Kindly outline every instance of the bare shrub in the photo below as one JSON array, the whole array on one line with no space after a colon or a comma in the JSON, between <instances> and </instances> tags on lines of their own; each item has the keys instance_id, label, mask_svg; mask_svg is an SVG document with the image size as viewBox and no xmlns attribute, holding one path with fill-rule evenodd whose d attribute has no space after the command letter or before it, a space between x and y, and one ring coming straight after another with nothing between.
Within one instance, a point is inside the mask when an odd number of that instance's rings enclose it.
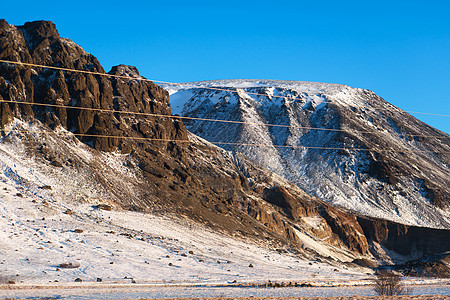
<instances>
[{"instance_id":1,"label":"bare shrub","mask_svg":"<svg viewBox=\"0 0 450 300\"><path fill-rule=\"evenodd\" d=\"M379 295L385 295L389 296L396 295L407 294L408 290L406 289L401 281L401 275L390 271L386 271L377 273L377 279L375 280L375 284L374 291Z\"/></svg>"},{"instance_id":2,"label":"bare shrub","mask_svg":"<svg viewBox=\"0 0 450 300\"><path fill-rule=\"evenodd\" d=\"M15 284L16 282L5 276L1 275L0 276L0 285L7 284Z\"/></svg>"},{"instance_id":3,"label":"bare shrub","mask_svg":"<svg viewBox=\"0 0 450 300\"><path fill-rule=\"evenodd\" d=\"M105 204L99 204L95 207L98 209L103 210L110 211L112 210L112 206Z\"/></svg>"},{"instance_id":4,"label":"bare shrub","mask_svg":"<svg viewBox=\"0 0 450 300\"><path fill-rule=\"evenodd\" d=\"M76 262L69 262L67 263L63 263L59 264L59 267L62 268L76 268L80 267L80 263Z\"/></svg>"}]
</instances>

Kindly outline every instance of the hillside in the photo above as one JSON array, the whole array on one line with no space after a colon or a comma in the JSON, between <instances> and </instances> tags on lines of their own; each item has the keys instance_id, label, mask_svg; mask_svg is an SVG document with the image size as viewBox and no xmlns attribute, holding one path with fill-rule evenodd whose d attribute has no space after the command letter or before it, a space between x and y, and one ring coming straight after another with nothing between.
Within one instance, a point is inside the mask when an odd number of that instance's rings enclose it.
<instances>
[{"instance_id":1,"label":"hillside","mask_svg":"<svg viewBox=\"0 0 450 300\"><path fill-rule=\"evenodd\" d=\"M273 276L291 276L290 267L310 273L312 261L320 261L343 272L373 272L352 262L356 259L365 258L383 263L393 263L449 250L448 231L406 226L395 223L358 216L307 194L296 185L238 153L228 152L187 131L183 122L172 116L168 92L139 75L135 67L119 65L106 74L96 58L71 41L60 37L55 25L47 21L31 22L17 27L0 20L0 107L2 134L0 145L1 176L3 189L0 205L2 228L1 234L6 242L0 248L1 255L6 258L1 265L0 276L11 277L19 269L25 281L59 280L70 281L77 275L94 282L98 273L114 281L123 276L135 276L141 280L160 281L174 280L177 264L190 254L190 258L183 264L185 276L198 276L194 281L201 281L205 268L202 262L216 263L205 280L236 280L221 264L230 260L230 247L251 249L249 253L239 253L237 272L245 272L247 278L273 268ZM60 276L61 264L79 261L80 265L67 271L68 276ZM250 257L266 262L263 267L250 270ZM175 256L178 260L159 262L168 256ZM149 257L141 257L148 250Z\"/></svg>"},{"instance_id":2,"label":"hillside","mask_svg":"<svg viewBox=\"0 0 450 300\"><path fill-rule=\"evenodd\" d=\"M353 88L344 85L306 82L259 80L224 80L162 85L169 90L174 113L202 120L184 119L185 124L190 131L223 148L241 153L295 183L305 191L327 202L366 215L411 225L439 228L450 228L449 200L450 150L450 136L427 125L387 102L369 90ZM236 123L212 122L204 119L215 119L238 122Z\"/></svg>"}]
</instances>

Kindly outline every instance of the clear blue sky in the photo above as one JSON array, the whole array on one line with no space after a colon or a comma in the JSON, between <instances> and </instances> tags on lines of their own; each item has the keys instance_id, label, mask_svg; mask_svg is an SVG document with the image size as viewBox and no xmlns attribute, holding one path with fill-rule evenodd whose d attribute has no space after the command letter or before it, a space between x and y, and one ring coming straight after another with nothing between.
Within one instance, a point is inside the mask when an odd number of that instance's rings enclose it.
<instances>
[{"instance_id":1,"label":"clear blue sky","mask_svg":"<svg viewBox=\"0 0 450 300\"><path fill-rule=\"evenodd\" d=\"M218 79L235 79L239 78L299 80L338 83L372 90L393 104L405 110L450 115L450 0L404 1L389 0L363 1L283 1L101 1L25 1L18 4L13 1L3 1L0 17L15 25L21 25L27 21L38 20L51 20L56 24L61 36L69 38L97 57L108 72L112 65L125 64L137 66L143 76L151 79L177 82ZM419 119L445 132L450 133L450 118L433 116L415 115Z\"/></svg>"}]
</instances>

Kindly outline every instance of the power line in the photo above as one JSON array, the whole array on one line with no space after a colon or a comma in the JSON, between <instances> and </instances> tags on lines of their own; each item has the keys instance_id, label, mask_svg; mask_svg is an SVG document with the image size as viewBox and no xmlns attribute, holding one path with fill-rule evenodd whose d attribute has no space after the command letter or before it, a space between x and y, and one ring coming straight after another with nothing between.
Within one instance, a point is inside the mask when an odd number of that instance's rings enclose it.
<instances>
[{"instance_id":1,"label":"power line","mask_svg":"<svg viewBox=\"0 0 450 300\"><path fill-rule=\"evenodd\" d=\"M144 81L153 82L150 80L142 77L138 78L133 78L129 76L119 75L90 71L74 69L61 67L43 65L28 63L11 61L7 60L0 60L0 62L27 66L34 67L51 69L70 72L74 72L87 74L98 75L102 76L119 78L131 80L134 79ZM172 84L174 83L159 81L153 81L156 82L168 84Z\"/></svg>"},{"instance_id":2,"label":"power line","mask_svg":"<svg viewBox=\"0 0 450 300\"><path fill-rule=\"evenodd\" d=\"M22 104L58 108L75 109L101 112L106 113L138 115L142 116L157 117L177 119L186 120L190 120L214 122L231 123L243 125L250 125L271 127L275 127L299 129L314 130L323 131L370 134L390 134L389 132L379 131L369 131L351 130L313 127L276 124L270 124L254 122L237 121L220 119L215 119L192 117L181 116L165 115L161 114L137 112L113 110L113 109L92 108L72 106L31 102L8 100L0 99L0 102ZM402 134L401 136L408 137L436 138L441 139L450 139L450 137L443 136L423 135Z\"/></svg>"},{"instance_id":3,"label":"power line","mask_svg":"<svg viewBox=\"0 0 450 300\"><path fill-rule=\"evenodd\" d=\"M114 138L121 139L142 140L149 141L172 142L179 142L192 143L192 142L188 140L176 139L171 139L151 138L143 137L121 136L110 135L92 134L87 134L68 132L45 131L45 130L40 131L28 130L22 130L12 129L7 132L27 133L46 134L62 135L69 136L70 136L91 137Z\"/></svg>"},{"instance_id":4,"label":"power line","mask_svg":"<svg viewBox=\"0 0 450 300\"><path fill-rule=\"evenodd\" d=\"M379 152L386 152L409 153L424 153L445 154L449 154L450 151L442 151L420 150L411 150L389 149L367 148L356 148L334 147L305 146L287 145L260 144L254 143L219 142L208 142L215 145L251 146L250 147L278 148L295 149L305 149L328 150L357 151L370 152L368 151ZM87 134L67 132L44 131L22 130L12 129L8 132L27 133L48 134L86 137L109 138L136 140L168 142L192 143L194 142L189 140L175 139L148 138L146 137L118 136L113 135Z\"/></svg>"},{"instance_id":5,"label":"power line","mask_svg":"<svg viewBox=\"0 0 450 300\"><path fill-rule=\"evenodd\" d=\"M414 114L420 114L433 116L446 117L450 117L450 115L441 114L431 113L422 112L408 111L404 111L406 112Z\"/></svg>"},{"instance_id":6,"label":"power line","mask_svg":"<svg viewBox=\"0 0 450 300\"><path fill-rule=\"evenodd\" d=\"M74 69L52 66L43 65L28 63L5 60L0 60L1 63L7 63L35 67L51 69L64 71L71 72L75 72L87 74L97 75L109 77L125 79L130 80L135 80L151 82L155 82L163 84L174 85L182 85L178 83L164 81L147 79L143 77L138 77L134 78L129 76L119 75L90 71ZM202 89L224 91L234 93L239 93L238 89L246 89L244 88L235 88L236 90L214 87L199 87ZM429 115L443 117L450 117L450 115L430 113L425 112L407 111L403 111L408 113ZM258 93L246 92L249 95L266 96L270 95ZM281 96L273 95L269 97L280 98L286 98L286 96ZM386 110L391 110L386 108L374 108L379 111ZM330 101L323 101L320 103L335 103ZM302 99L306 102L311 102L314 100ZM247 88L252 88L251 86Z\"/></svg>"},{"instance_id":7,"label":"power line","mask_svg":"<svg viewBox=\"0 0 450 300\"><path fill-rule=\"evenodd\" d=\"M211 142L212 144L221 145L229 145L244 146L267 147L283 148L300 149L308 149L329 150L333 150L356 151L363 151L386 152L410 153L436 153L443 154L450 153L450 151L445 151L439 152L428 150L411 150L389 149L367 148L356 148L334 147L305 146L285 145L281 145L259 144L244 143L222 142Z\"/></svg>"}]
</instances>

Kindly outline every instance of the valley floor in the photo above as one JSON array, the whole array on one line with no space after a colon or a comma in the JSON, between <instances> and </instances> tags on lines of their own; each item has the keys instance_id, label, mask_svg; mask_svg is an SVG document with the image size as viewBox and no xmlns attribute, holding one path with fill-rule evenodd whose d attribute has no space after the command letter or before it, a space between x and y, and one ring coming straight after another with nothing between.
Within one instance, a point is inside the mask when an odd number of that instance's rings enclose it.
<instances>
[{"instance_id":1,"label":"valley floor","mask_svg":"<svg viewBox=\"0 0 450 300\"><path fill-rule=\"evenodd\" d=\"M450 296L433 295L429 295L413 296L407 295L409 296L392 296L388 297L382 296L353 296L349 297L345 296L331 297L262 297L264 298L256 297L250 297L234 298L232 299L247 300L307 300L379 300L383 299L398 300L441 300L450 299ZM177 298L177 300L189 300L193 299L202 300L206 300L225 299L223 298Z\"/></svg>"},{"instance_id":2,"label":"valley floor","mask_svg":"<svg viewBox=\"0 0 450 300\"><path fill-rule=\"evenodd\" d=\"M0 299L34 299L38 298L53 299L177 299L258 299L356 299L450 299L450 285L448 284L408 286L410 291L408 295L389 297L376 297L372 286L334 287L272 288L209 286L158 286L141 284L129 285L91 284L40 285L34 286L30 285L0 286Z\"/></svg>"}]
</instances>

